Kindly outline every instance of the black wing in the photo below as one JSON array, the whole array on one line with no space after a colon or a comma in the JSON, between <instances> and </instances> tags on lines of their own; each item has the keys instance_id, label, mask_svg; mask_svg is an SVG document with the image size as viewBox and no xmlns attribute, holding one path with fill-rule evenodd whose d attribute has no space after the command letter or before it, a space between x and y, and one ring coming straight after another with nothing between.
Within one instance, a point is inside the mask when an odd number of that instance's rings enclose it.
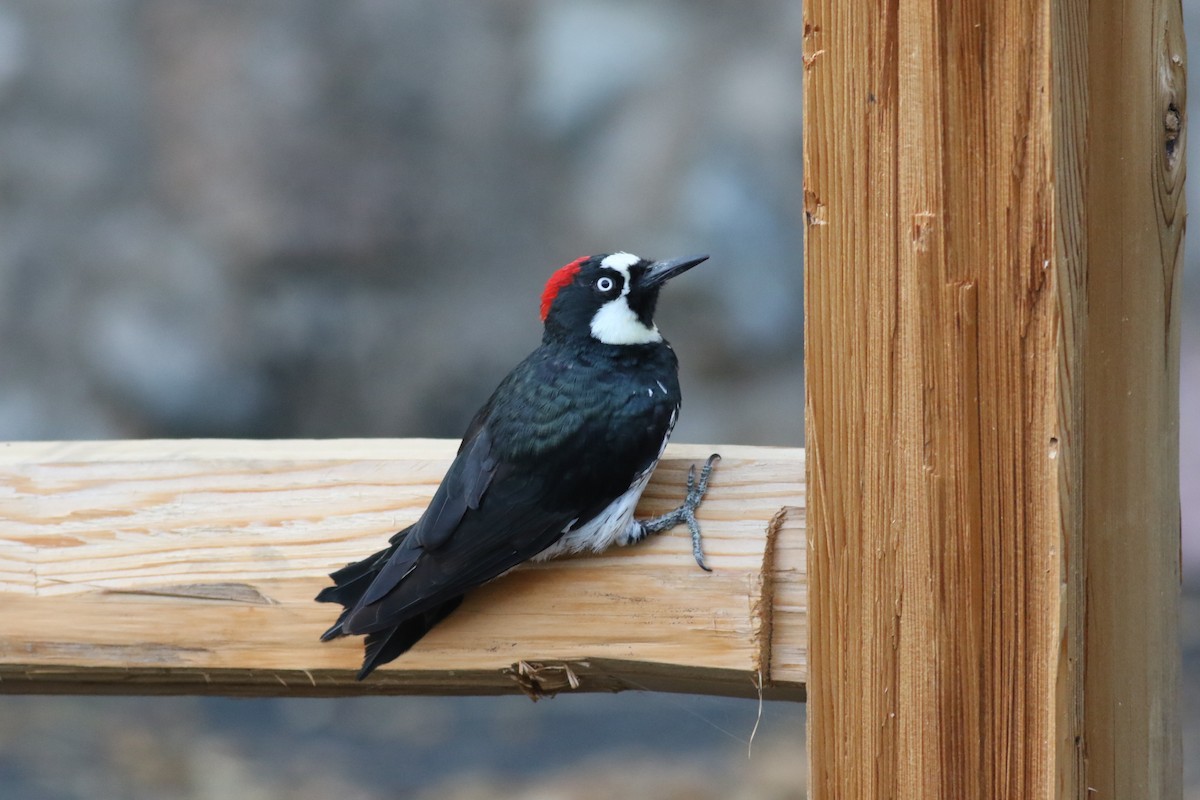
<instances>
[{"instance_id":1,"label":"black wing","mask_svg":"<svg viewBox=\"0 0 1200 800\"><path fill-rule=\"evenodd\" d=\"M494 476L497 463L491 452L490 435L485 427L479 427L471 439L464 439L457 456L422 516L408 531L401 545L391 555L361 599L363 606L378 602L411 573L422 554L438 550L447 542L459 527L467 511L477 509ZM367 631L347 631L359 634Z\"/></svg>"},{"instance_id":2,"label":"black wing","mask_svg":"<svg viewBox=\"0 0 1200 800\"><path fill-rule=\"evenodd\" d=\"M496 464L490 453L490 438L483 426L489 407L485 406L473 420L459 448L456 458L422 516L415 524L395 534L390 541L390 546L361 561L352 563L330 575L336 585L323 589L316 598L320 602L337 602L346 607L338 619L321 637L326 641L348 633L365 633L348 624L351 615L384 597L410 574L422 556L439 548L457 528L468 509L477 509L494 473Z\"/></svg>"}]
</instances>

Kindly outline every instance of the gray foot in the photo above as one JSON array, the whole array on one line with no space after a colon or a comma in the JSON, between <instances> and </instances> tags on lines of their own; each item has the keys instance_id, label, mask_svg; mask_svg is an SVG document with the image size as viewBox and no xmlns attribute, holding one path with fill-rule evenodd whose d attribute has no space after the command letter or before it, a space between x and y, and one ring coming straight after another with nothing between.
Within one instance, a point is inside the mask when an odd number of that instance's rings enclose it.
<instances>
[{"instance_id":1,"label":"gray foot","mask_svg":"<svg viewBox=\"0 0 1200 800\"><path fill-rule=\"evenodd\" d=\"M639 522L641 530L637 539L672 528L682 522L686 522L692 537L693 554L698 565L705 571L712 571L705 562L701 542L701 532L695 513L702 501L707 490L710 476L716 462L720 460L720 455L714 453L706 461L697 481L695 465L691 466L688 474L686 499L678 508L661 516Z\"/></svg>"}]
</instances>

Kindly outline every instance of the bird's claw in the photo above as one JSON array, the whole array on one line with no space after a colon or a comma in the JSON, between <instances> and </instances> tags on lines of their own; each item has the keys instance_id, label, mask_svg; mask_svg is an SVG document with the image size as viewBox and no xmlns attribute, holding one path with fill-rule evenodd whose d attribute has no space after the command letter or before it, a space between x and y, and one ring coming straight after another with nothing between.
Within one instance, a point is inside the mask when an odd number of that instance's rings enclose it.
<instances>
[{"instance_id":1,"label":"bird's claw","mask_svg":"<svg viewBox=\"0 0 1200 800\"><path fill-rule=\"evenodd\" d=\"M641 522L639 539L647 535L669 529L682 522L686 523L691 534L693 555L697 563L703 570L711 572L711 568L706 564L702 548L701 530L695 514L707 491L710 476L716 462L720 460L719 454L713 454L707 459L697 481L695 464L690 467L687 480L687 491L684 501L678 508L659 517Z\"/></svg>"},{"instance_id":2,"label":"bird's claw","mask_svg":"<svg viewBox=\"0 0 1200 800\"><path fill-rule=\"evenodd\" d=\"M701 471L699 481L696 481L696 469L694 464L690 466L687 481L687 494L683 505L680 510L684 520L687 524L691 535L693 548L693 555L699 567L705 571L712 572L711 568L706 564L702 548L702 540L700 527L694 513L701 503L707 490L710 476L716 462L720 460L720 455L715 453L710 455Z\"/></svg>"}]
</instances>

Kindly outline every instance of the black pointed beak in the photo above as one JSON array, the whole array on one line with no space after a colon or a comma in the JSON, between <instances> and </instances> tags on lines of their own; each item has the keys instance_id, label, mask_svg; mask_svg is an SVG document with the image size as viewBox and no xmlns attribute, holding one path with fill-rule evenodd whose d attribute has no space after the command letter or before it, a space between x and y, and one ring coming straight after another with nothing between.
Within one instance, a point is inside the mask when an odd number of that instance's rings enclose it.
<instances>
[{"instance_id":1,"label":"black pointed beak","mask_svg":"<svg viewBox=\"0 0 1200 800\"><path fill-rule=\"evenodd\" d=\"M708 259L709 255L698 255L675 259L655 262L649 266L639 282L641 289L657 287Z\"/></svg>"}]
</instances>

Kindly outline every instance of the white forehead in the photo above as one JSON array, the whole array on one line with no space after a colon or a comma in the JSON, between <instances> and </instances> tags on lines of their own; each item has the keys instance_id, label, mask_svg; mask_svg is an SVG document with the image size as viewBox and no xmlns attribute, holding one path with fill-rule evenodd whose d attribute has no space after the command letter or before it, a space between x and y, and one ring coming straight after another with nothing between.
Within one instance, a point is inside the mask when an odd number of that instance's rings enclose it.
<instances>
[{"instance_id":1,"label":"white forehead","mask_svg":"<svg viewBox=\"0 0 1200 800\"><path fill-rule=\"evenodd\" d=\"M626 252L618 252L606 256L601 262L601 266L615 270L621 273L625 277L627 285L630 276L629 269L642 260L640 257Z\"/></svg>"}]
</instances>

